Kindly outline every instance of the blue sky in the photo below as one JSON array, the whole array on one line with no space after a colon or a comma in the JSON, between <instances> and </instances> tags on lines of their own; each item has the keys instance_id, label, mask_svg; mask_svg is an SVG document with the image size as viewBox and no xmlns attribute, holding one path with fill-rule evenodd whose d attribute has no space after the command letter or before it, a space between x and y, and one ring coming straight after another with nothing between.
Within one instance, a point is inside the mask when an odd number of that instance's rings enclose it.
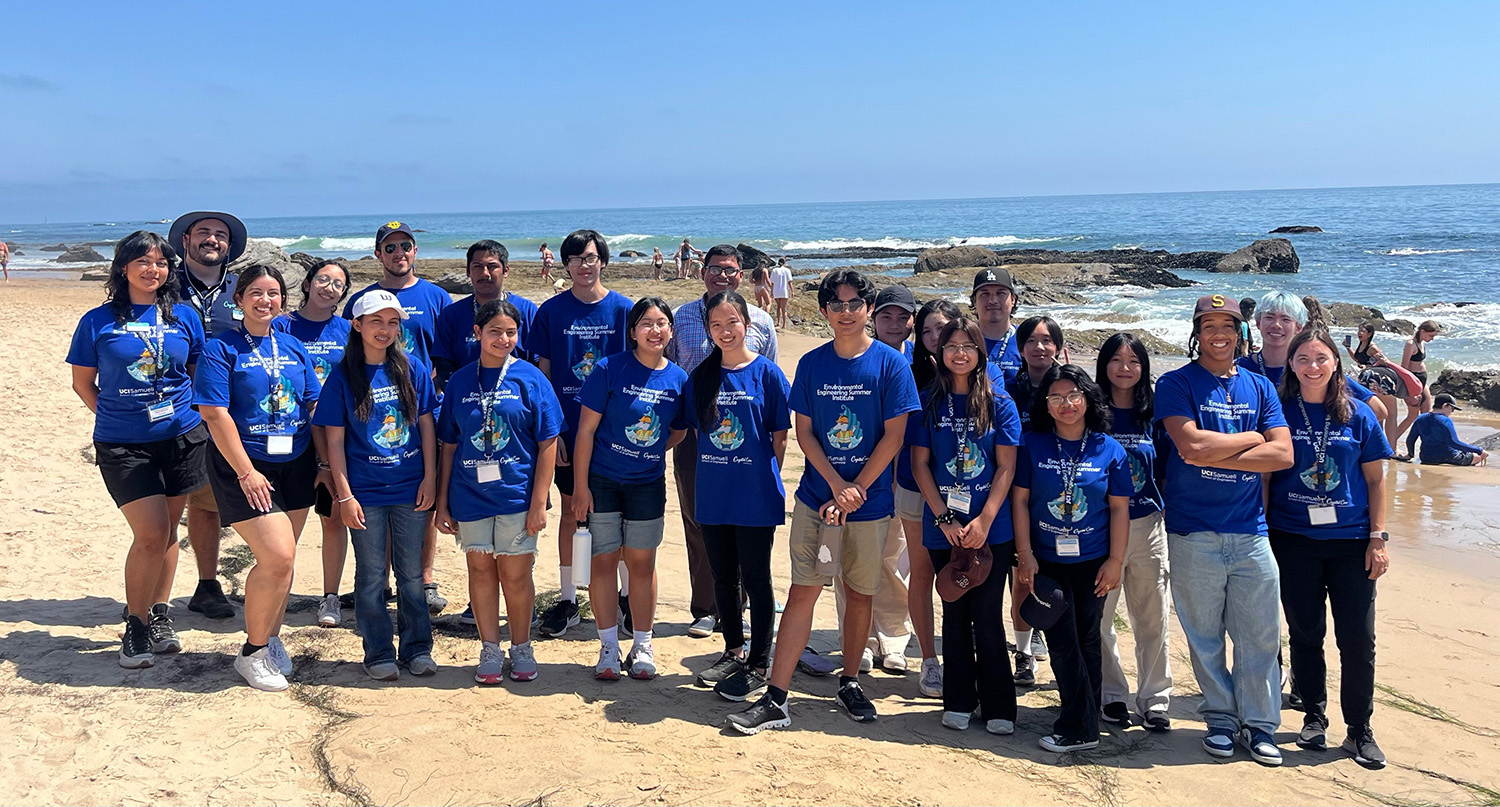
<instances>
[{"instance_id":1,"label":"blue sky","mask_svg":"<svg viewBox=\"0 0 1500 807\"><path fill-rule=\"evenodd\" d=\"M1500 181L1499 3L1045 3L627 4L475 3L79 3L7 3L0 57L0 222L168 217L194 207L221 207L254 216L509 210L1482 182Z\"/></svg>"}]
</instances>

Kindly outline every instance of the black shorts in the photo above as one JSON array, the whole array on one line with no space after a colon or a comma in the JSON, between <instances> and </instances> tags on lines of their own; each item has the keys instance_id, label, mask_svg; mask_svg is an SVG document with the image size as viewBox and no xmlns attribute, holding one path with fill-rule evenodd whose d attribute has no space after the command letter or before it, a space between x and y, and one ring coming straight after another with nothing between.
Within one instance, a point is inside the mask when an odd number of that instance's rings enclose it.
<instances>
[{"instance_id":1,"label":"black shorts","mask_svg":"<svg viewBox=\"0 0 1500 807\"><path fill-rule=\"evenodd\" d=\"M272 462L251 457L253 467L267 478L273 488L271 492L272 512L291 512L308 509L314 504L316 496L314 487L318 470L315 453L310 445L301 455L284 461ZM208 474L218 506L218 514L221 527L265 515L250 504L238 480L238 474L215 446L208 450Z\"/></svg>"},{"instance_id":2,"label":"black shorts","mask_svg":"<svg viewBox=\"0 0 1500 807\"><path fill-rule=\"evenodd\" d=\"M556 487L563 496L572 497L575 487L573 473L573 467L569 465L567 466L557 466L554 476Z\"/></svg>"},{"instance_id":3,"label":"black shorts","mask_svg":"<svg viewBox=\"0 0 1500 807\"><path fill-rule=\"evenodd\" d=\"M651 521L664 517L666 496L665 476L653 481L642 483L622 483L591 471L589 475L589 488L594 500L593 511L603 513L620 512L627 521Z\"/></svg>"},{"instance_id":4,"label":"black shorts","mask_svg":"<svg viewBox=\"0 0 1500 807\"><path fill-rule=\"evenodd\" d=\"M143 498L159 495L170 497L186 496L209 482L203 458L210 440L207 427L201 423L187 432L174 438L146 443L124 443L94 442L96 460L108 492L118 507Z\"/></svg>"}]
</instances>

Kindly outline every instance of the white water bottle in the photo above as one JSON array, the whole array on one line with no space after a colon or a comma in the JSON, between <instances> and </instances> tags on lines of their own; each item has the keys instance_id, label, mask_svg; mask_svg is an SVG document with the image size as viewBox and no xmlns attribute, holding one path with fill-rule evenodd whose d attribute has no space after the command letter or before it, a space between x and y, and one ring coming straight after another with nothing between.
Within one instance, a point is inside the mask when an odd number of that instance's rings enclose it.
<instances>
[{"instance_id":1,"label":"white water bottle","mask_svg":"<svg viewBox=\"0 0 1500 807\"><path fill-rule=\"evenodd\" d=\"M575 588L587 588L591 582L592 536L587 526L579 526L573 534L572 555L572 574Z\"/></svg>"}]
</instances>

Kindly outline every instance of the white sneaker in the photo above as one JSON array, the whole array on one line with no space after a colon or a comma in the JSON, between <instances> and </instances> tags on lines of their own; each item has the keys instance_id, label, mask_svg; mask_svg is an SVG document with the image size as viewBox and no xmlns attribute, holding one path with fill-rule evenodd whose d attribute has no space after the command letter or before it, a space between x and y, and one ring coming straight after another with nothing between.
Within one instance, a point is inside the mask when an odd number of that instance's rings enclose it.
<instances>
[{"instance_id":1,"label":"white sneaker","mask_svg":"<svg viewBox=\"0 0 1500 807\"><path fill-rule=\"evenodd\" d=\"M908 671L908 662L903 653L890 653L883 656L881 662L882 669L889 673L904 674Z\"/></svg>"},{"instance_id":2,"label":"white sneaker","mask_svg":"<svg viewBox=\"0 0 1500 807\"><path fill-rule=\"evenodd\" d=\"M496 643L482 642L480 658L475 677L477 683L488 685L498 684L502 682L506 656L505 651Z\"/></svg>"},{"instance_id":3,"label":"white sneaker","mask_svg":"<svg viewBox=\"0 0 1500 807\"><path fill-rule=\"evenodd\" d=\"M937 658L927 658L922 660L921 669L921 675L919 681L919 691L922 696L932 698L941 698L943 694L943 681L942 668L940 662Z\"/></svg>"},{"instance_id":4,"label":"white sneaker","mask_svg":"<svg viewBox=\"0 0 1500 807\"><path fill-rule=\"evenodd\" d=\"M988 733L996 735L1013 735L1015 728L1013 721L1002 719L993 719L986 721L985 729Z\"/></svg>"},{"instance_id":5,"label":"white sneaker","mask_svg":"<svg viewBox=\"0 0 1500 807\"><path fill-rule=\"evenodd\" d=\"M712 615L708 615L694 621L688 629L689 636L696 638L705 638L712 635L716 626L717 622L716 618Z\"/></svg>"},{"instance_id":6,"label":"white sneaker","mask_svg":"<svg viewBox=\"0 0 1500 807\"><path fill-rule=\"evenodd\" d=\"M274 692L286 690L289 683L270 658L269 647L258 650L250 656L235 655L234 668L245 680L248 684L257 690Z\"/></svg>"},{"instance_id":7,"label":"white sneaker","mask_svg":"<svg viewBox=\"0 0 1500 807\"><path fill-rule=\"evenodd\" d=\"M971 714L967 712L944 711L941 721L942 725L947 728L960 731L967 730L971 721Z\"/></svg>"},{"instance_id":8,"label":"white sneaker","mask_svg":"<svg viewBox=\"0 0 1500 807\"><path fill-rule=\"evenodd\" d=\"M279 636L271 636L268 641L267 649L271 663L275 666L282 676L290 675L293 671L293 664Z\"/></svg>"},{"instance_id":9,"label":"white sneaker","mask_svg":"<svg viewBox=\"0 0 1500 807\"><path fill-rule=\"evenodd\" d=\"M620 652L618 646L610 645L602 645L594 676L596 679L614 681L620 679L622 670Z\"/></svg>"},{"instance_id":10,"label":"white sneaker","mask_svg":"<svg viewBox=\"0 0 1500 807\"><path fill-rule=\"evenodd\" d=\"M860 673L868 673L873 669L874 663L874 656L873 652L870 648L866 647L862 653L859 669Z\"/></svg>"},{"instance_id":11,"label":"white sneaker","mask_svg":"<svg viewBox=\"0 0 1500 807\"><path fill-rule=\"evenodd\" d=\"M320 627L337 627L341 622L341 607L337 594L328 594L323 599L318 608L317 622Z\"/></svg>"}]
</instances>

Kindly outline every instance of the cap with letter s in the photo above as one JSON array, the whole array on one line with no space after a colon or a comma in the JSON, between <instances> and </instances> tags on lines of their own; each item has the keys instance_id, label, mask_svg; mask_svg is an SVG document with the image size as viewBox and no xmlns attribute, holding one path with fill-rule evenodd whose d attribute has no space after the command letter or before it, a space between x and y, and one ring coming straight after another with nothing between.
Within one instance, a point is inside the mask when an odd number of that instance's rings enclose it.
<instances>
[{"instance_id":1,"label":"cap with letter s","mask_svg":"<svg viewBox=\"0 0 1500 807\"><path fill-rule=\"evenodd\" d=\"M1219 294L1211 294L1200 297L1196 304L1193 316L1194 322L1207 314L1220 313L1229 315L1239 322L1243 322L1244 318L1236 301L1225 295Z\"/></svg>"}]
</instances>

